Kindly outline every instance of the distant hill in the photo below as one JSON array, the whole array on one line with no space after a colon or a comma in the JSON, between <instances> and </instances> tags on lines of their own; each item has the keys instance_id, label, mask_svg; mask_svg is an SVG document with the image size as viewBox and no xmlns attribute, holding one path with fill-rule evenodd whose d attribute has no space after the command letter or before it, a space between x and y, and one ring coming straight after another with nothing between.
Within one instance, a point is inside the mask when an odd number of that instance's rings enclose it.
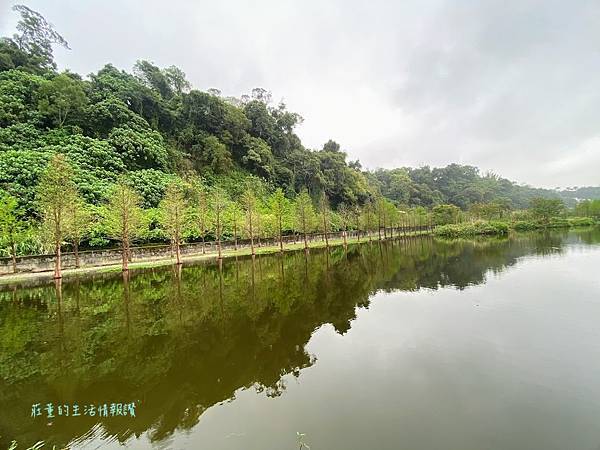
<instances>
[{"instance_id":1,"label":"distant hill","mask_svg":"<svg viewBox=\"0 0 600 450\"><path fill-rule=\"evenodd\" d=\"M575 200L587 200L600 199L600 186L588 186L584 187L577 187L569 188L558 191L561 198L568 202Z\"/></svg>"}]
</instances>

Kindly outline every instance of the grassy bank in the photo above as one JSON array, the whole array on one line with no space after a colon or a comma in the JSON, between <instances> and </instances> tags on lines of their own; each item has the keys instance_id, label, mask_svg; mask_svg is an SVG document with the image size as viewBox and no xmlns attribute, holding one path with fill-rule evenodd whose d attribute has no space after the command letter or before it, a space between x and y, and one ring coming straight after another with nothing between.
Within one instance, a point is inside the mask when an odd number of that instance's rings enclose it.
<instances>
[{"instance_id":1,"label":"grassy bank","mask_svg":"<svg viewBox=\"0 0 600 450\"><path fill-rule=\"evenodd\" d=\"M512 231L529 231L547 229L554 229L591 226L597 225L597 223L593 218L579 217L571 218L553 218L549 222L525 221L507 222L509 221L480 221L458 224L452 224L435 227L433 235L447 238L466 237L480 235L495 235L497 236L506 235Z\"/></svg>"}]
</instances>

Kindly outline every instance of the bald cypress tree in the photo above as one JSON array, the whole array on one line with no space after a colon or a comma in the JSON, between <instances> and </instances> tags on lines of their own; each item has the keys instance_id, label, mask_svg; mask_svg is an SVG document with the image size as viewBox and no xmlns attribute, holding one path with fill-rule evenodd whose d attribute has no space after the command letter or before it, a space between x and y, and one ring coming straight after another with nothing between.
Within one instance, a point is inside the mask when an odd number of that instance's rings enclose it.
<instances>
[{"instance_id":1,"label":"bald cypress tree","mask_svg":"<svg viewBox=\"0 0 600 450\"><path fill-rule=\"evenodd\" d=\"M307 235L312 229L315 215L311 197L306 189L303 189L300 194L296 198L295 204L296 216L296 228L303 236L304 244L304 248L308 249Z\"/></svg>"},{"instance_id":2,"label":"bald cypress tree","mask_svg":"<svg viewBox=\"0 0 600 450\"><path fill-rule=\"evenodd\" d=\"M122 181L120 181L113 186L105 213L104 222L110 236L121 243L122 261L122 270L127 272L131 244L132 240L139 236L145 228L145 221L141 204L141 198L134 190Z\"/></svg>"},{"instance_id":3,"label":"bald cypress tree","mask_svg":"<svg viewBox=\"0 0 600 450\"><path fill-rule=\"evenodd\" d=\"M250 239L251 245L251 251L252 255L255 255L255 251L254 240L257 227L258 217L257 204L257 200L254 191L249 185L244 192L242 196L242 201L245 214L245 223L246 231Z\"/></svg>"},{"instance_id":4,"label":"bald cypress tree","mask_svg":"<svg viewBox=\"0 0 600 450\"><path fill-rule=\"evenodd\" d=\"M161 224L169 236L175 253L177 266L181 264L181 251L180 249L183 237L189 222L188 220L189 216L188 203L184 193L183 187L178 183L174 182L168 185L165 195L160 204L161 218Z\"/></svg>"},{"instance_id":5,"label":"bald cypress tree","mask_svg":"<svg viewBox=\"0 0 600 450\"><path fill-rule=\"evenodd\" d=\"M69 229L70 220L69 211L74 202L78 201L78 194L73 179L73 170L63 154L56 154L50 161L40 180L37 190L37 200L42 219L42 224L53 245L55 258L54 279L62 278L61 248Z\"/></svg>"},{"instance_id":6,"label":"bald cypress tree","mask_svg":"<svg viewBox=\"0 0 600 450\"><path fill-rule=\"evenodd\" d=\"M217 243L218 257L220 260L222 257L222 251L221 242L222 238L224 217L228 203L227 193L220 187L216 185L211 192L211 205L214 218L214 226L215 238Z\"/></svg>"}]
</instances>

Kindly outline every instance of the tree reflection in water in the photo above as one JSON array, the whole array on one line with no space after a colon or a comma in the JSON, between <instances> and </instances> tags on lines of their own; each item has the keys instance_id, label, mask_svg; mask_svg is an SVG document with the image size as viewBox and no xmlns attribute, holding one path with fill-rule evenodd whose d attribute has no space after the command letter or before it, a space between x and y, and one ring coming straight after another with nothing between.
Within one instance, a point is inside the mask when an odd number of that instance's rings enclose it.
<instances>
[{"instance_id":1,"label":"tree reflection in water","mask_svg":"<svg viewBox=\"0 0 600 450\"><path fill-rule=\"evenodd\" d=\"M11 405L0 409L0 447L7 447L12 438L26 446L43 439L48 445L64 445L86 434L100 421L104 433L121 441L148 431L152 440L160 441L177 430L193 428L206 408L233 398L237 390L252 388L269 396L279 396L286 390L281 378L289 373L299 378L303 369L316 363L316 358L304 349L314 331L324 324L332 324L340 335L349 330L357 308L369 308L369 298L377 291L432 289L451 285L459 289L485 282L487 272L500 272L524 255L560 252L566 242L600 243L598 230L578 233L520 235L507 239L487 239L471 241L437 241L427 238L408 238L343 247L225 260L218 264L199 264L142 270L123 275L105 274L30 287L8 288L0 294L0 405ZM28 417L33 403L58 402L84 404L141 400L136 419L87 417L55 419L51 427L46 421Z\"/></svg>"}]
</instances>

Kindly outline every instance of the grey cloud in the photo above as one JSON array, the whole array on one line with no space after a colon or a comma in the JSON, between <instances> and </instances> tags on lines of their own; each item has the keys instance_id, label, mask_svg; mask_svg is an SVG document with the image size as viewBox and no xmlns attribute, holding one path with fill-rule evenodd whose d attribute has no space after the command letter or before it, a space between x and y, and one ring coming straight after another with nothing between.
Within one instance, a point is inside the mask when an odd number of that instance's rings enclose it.
<instances>
[{"instance_id":1,"label":"grey cloud","mask_svg":"<svg viewBox=\"0 0 600 450\"><path fill-rule=\"evenodd\" d=\"M519 181L543 186L600 184L600 76L600 3L590 1L518 0L452 1L448 0L362 1L275 0L251 2L228 0L217 2L138 0L129 1L33 0L27 3L44 14L70 42L73 50L56 52L59 64L85 74L99 69L106 61L128 70L140 57L164 66L174 64L182 68L197 88L219 87L226 95L238 95L258 85L272 90L275 99L283 99L306 119L298 132L309 147L318 147L329 138L339 140L352 159L359 158L366 167L408 165L441 165L453 162L473 164ZM0 2L0 27L3 34L12 33L8 2Z\"/></svg>"}]
</instances>

